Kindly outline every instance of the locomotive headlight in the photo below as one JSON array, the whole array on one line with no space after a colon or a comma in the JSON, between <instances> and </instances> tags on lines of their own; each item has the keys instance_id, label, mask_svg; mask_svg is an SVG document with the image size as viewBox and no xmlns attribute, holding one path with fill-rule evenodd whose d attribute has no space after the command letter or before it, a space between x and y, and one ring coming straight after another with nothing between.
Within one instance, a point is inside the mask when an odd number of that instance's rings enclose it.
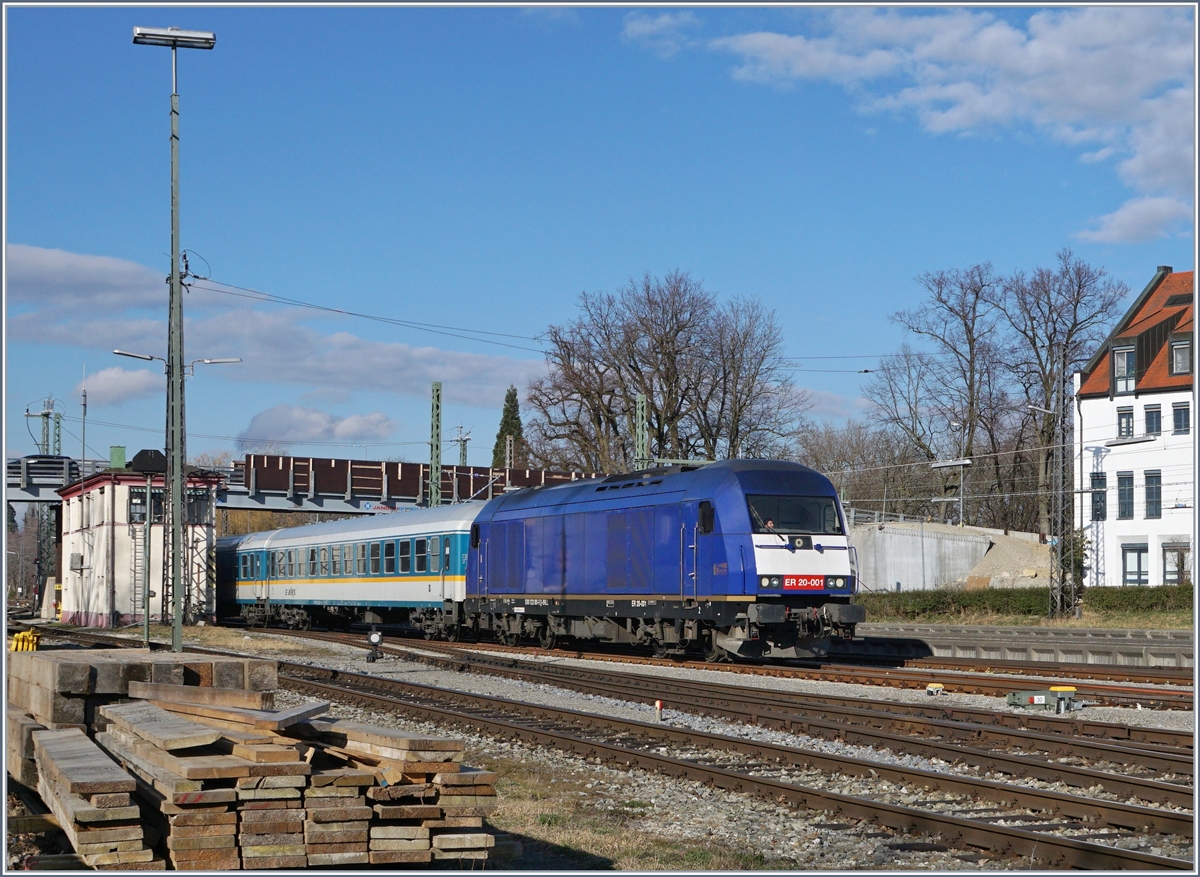
<instances>
[{"instance_id":1,"label":"locomotive headlight","mask_svg":"<svg viewBox=\"0 0 1200 877\"><path fill-rule=\"evenodd\" d=\"M771 578L771 585L774 589L780 587L781 582L780 577L776 576Z\"/></svg>"},{"instance_id":2,"label":"locomotive headlight","mask_svg":"<svg viewBox=\"0 0 1200 877\"><path fill-rule=\"evenodd\" d=\"M761 577L760 586L763 588L769 588L771 585L771 579L767 576Z\"/></svg>"},{"instance_id":3,"label":"locomotive headlight","mask_svg":"<svg viewBox=\"0 0 1200 877\"><path fill-rule=\"evenodd\" d=\"M845 587L845 579L842 577L837 577L835 580L835 587L839 589Z\"/></svg>"}]
</instances>

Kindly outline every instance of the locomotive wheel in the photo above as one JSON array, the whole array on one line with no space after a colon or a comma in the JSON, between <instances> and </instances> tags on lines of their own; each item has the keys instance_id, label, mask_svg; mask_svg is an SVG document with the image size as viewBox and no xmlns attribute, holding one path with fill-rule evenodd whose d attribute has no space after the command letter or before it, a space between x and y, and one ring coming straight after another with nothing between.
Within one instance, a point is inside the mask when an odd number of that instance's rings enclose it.
<instances>
[{"instance_id":1,"label":"locomotive wheel","mask_svg":"<svg viewBox=\"0 0 1200 877\"><path fill-rule=\"evenodd\" d=\"M555 647L557 640L556 633L547 625L542 627L539 633L538 642L540 647L546 650L550 650Z\"/></svg>"},{"instance_id":2,"label":"locomotive wheel","mask_svg":"<svg viewBox=\"0 0 1200 877\"><path fill-rule=\"evenodd\" d=\"M461 627L458 625L453 625L446 628L445 633L445 637L448 642L458 642L461 637Z\"/></svg>"},{"instance_id":3,"label":"locomotive wheel","mask_svg":"<svg viewBox=\"0 0 1200 877\"><path fill-rule=\"evenodd\" d=\"M653 644L653 657L660 659L667 657L668 653L667 645L656 640Z\"/></svg>"},{"instance_id":4,"label":"locomotive wheel","mask_svg":"<svg viewBox=\"0 0 1200 877\"><path fill-rule=\"evenodd\" d=\"M519 633L512 633L505 631L500 633L499 637L502 644L509 647L514 647L519 644L521 637Z\"/></svg>"},{"instance_id":5,"label":"locomotive wheel","mask_svg":"<svg viewBox=\"0 0 1200 877\"><path fill-rule=\"evenodd\" d=\"M722 660L727 656L727 652L715 643L715 634L711 633L704 639L703 656L705 661L710 662L717 662Z\"/></svg>"}]
</instances>

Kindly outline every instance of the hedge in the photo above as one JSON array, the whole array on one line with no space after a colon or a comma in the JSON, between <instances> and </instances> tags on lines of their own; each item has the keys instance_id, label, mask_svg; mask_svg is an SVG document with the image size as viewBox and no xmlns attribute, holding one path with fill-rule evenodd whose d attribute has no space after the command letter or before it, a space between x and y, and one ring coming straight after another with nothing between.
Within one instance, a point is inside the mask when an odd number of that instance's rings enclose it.
<instances>
[{"instance_id":1,"label":"hedge","mask_svg":"<svg viewBox=\"0 0 1200 877\"><path fill-rule=\"evenodd\" d=\"M874 617L895 618L918 621L926 618L965 615L1046 616L1049 609L1049 593L1047 588L947 590L926 590L880 593L860 593L855 601L866 608L868 622ZM1134 613L1152 611L1185 611L1193 607L1193 589L1191 585L1182 586L1089 588L1082 600L1088 610Z\"/></svg>"}]
</instances>

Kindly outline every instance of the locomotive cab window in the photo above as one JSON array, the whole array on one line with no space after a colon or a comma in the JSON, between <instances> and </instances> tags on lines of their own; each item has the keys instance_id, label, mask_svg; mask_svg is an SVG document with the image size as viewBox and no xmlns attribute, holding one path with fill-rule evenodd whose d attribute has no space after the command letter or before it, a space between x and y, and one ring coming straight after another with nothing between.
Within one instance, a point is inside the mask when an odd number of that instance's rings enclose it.
<instances>
[{"instance_id":1,"label":"locomotive cab window","mask_svg":"<svg viewBox=\"0 0 1200 877\"><path fill-rule=\"evenodd\" d=\"M422 538L415 540L415 562L416 572L421 573L427 571L427 540Z\"/></svg>"},{"instance_id":2,"label":"locomotive cab window","mask_svg":"<svg viewBox=\"0 0 1200 877\"><path fill-rule=\"evenodd\" d=\"M411 554L411 542L407 539L400 541L399 550L399 558L400 562L399 571L402 573L409 573L412 571Z\"/></svg>"},{"instance_id":3,"label":"locomotive cab window","mask_svg":"<svg viewBox=\"0 0 1200 877\"><path fill-rule=\"evenodd\" d=\"M819 497L751 495L748 499L752 533L843 535L843 530L834 497Z\"/></svg>"},{"instance_id":4,"label":"locomotive cab window","mask_svg":"<svg viewBox=\"0 0 1200 877\"><path fill-rule=\"evenodd\" d=\"M434 536L430 541L430 547L429 551L430 559L430 571L434 573L440 572L441 566L441 550L440 545L441 541L440 537Z\"/></svg>"},{"instance_id":5,"label":"locomotive cab window","mask_svg":"<svg viewBox=\"0 0 1200 877\"><path fill-rule=\"evenodd\" d=\"M480 544L480 529L478 524L472 524L470 531L470 547L473 549L477 549Z\"/></svg>"}]
</instances>

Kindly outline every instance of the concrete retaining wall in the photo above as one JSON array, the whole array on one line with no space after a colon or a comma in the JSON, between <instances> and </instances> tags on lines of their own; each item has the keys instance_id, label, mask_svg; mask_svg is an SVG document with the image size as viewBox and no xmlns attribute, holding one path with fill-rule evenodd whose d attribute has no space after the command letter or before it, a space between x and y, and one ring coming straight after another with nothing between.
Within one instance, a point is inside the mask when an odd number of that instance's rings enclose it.
<instances>
[{"instance_id":1,"label":"concrete retaining wall","mask_svg":"<svg viewBox=\"0 0 1200 877\"><path fill-rule=\"evenodd\" d=\"M862 525L851 530L850 542L857 550L862 590L879 591L921 590L941 587L965 580L969 573L983 558L992 543L988 536L969 528L959 528L938 524L905 523Z\"/></svg>"}]
</instances>

